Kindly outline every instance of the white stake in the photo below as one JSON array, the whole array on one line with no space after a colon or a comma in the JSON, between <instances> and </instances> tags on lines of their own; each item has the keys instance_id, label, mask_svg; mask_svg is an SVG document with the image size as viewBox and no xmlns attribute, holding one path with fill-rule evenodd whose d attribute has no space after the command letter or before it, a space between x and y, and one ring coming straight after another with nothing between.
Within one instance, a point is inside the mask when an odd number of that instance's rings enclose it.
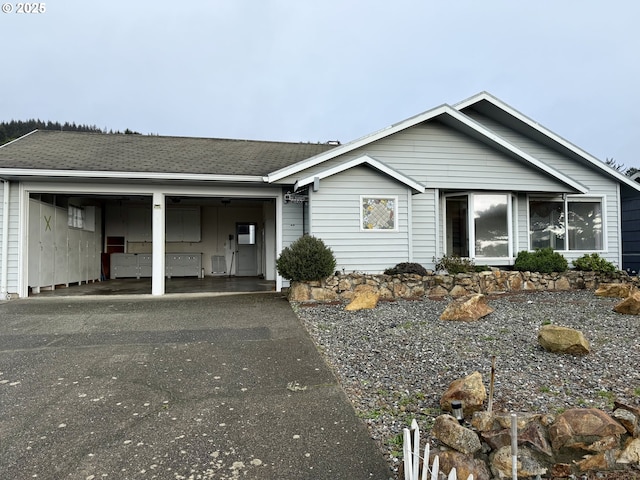
<instances>
[{"instance_id":1,"label":"white stake","mask_svg":"<svg viewBox=\"0 0 640 480\"><path fill-rule=\"evenodd\" d=\"M512 464L512 479L517 480L517 414L511 414L511 442Z\"/></svg>"}]
</instances>

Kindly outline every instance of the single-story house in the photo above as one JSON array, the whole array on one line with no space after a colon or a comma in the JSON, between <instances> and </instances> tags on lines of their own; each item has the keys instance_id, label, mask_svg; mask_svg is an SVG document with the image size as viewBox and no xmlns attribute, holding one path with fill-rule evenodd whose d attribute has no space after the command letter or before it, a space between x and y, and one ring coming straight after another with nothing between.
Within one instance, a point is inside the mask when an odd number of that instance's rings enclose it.
<instances>
[{"instance_id":1,"label":"single-story house","mask_svg":"<svg viewBox=\"0 0 640 480\"><path fill-rule=\"evenodd\" d=\"M22 296L61 284L122 277L151 277L153 295L165 293L165 277L222 275L259 276L274 281L278 290L286 283L274 268L280 251L304 233L322 238L335 254L339 271L378 273L400 262L418 262L430 269L443 254L473 258L477 264L511 266L519 251L552 246L570 261L592 251L623 268L624 200L640 194L640 185L485 91L455 105L442 105L351 142L322 144L36 131L0 147L0 294Z\"/></svg>"}]
</instances>

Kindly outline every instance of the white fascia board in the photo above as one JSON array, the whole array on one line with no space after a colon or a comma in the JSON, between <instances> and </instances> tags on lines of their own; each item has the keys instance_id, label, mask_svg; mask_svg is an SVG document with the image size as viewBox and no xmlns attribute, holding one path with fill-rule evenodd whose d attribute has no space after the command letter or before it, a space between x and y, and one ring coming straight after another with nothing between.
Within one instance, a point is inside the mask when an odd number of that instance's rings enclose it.
<instances>
[{"instance_id":1,"label":"white fascia board","mask_svg":"<svg viewBox=\"0 0 640 480\"><path fill-rule=\"evenodd\" d=\"M323 162L357 149L398 132L447 112L451 107L446 105L442 105L431 110L422 113L398 123L340 146L297 163L271 173L266 177L268 184L295 174L306 169L313 167Z\"/></svg>"},{"instance_id":2,"label":"white fascia board","mask_svg":"<svg viewBox=\"0 0 640 480\"><path fill-rule=\"evenodd\" d=\"M507 113L522 123L544 135L566 149L581 157L606 174L612 176L617 180L630 186L635 189L640 191L640 184L629 177L613 169L600 160L580 148L572 143L556 134L510 106L500 100L487 92L482 92L478 94L454 105L454 108L459 111L471 106L483 100L485 100Z\"/></svg>"},{"instance_id":3,"label":"white fascia board","mask_svg":"<svg viewBox=\"0 0 640 480\"><path fill-rule=\"evenodd\" d=\"M11 168L0 168L0 176L46 177L53 178L75 178L98 179L161 180L214 181L264 183L264 179L262 176L236 175L194 174L185 173L135 172L91 171L68 170L31 169Z\"/></svg>"},{"instance_id":4,"label":"white fascia board","mask_svg":"<svg viewBox=\"0 0 640 480\"><path fill-rule=\"evenodd\" d=\"M359 165L366 164L406 185L419 193L424 193L426 188L424 185L406 176L385 164L367 155L363 155L356 158L320 172L300 179L295 183L295 190L306 185L313 183L315 178L323 179L352 168Z\"/></svg>"},{"instance_id":5,"label":"white fascia board","mask_svg":"<svg viewBox=\"0 0 640 480\"><path fill-rule=\"evenodd\" d=\"M590 190L585 186L556 170L520 149L469 117L456 110L452 109L448 113L451 117L476 131L489 140L507 150L537 168L547 173L559 181L582 193L586 193Z\"/></svg>"}]
</instances>

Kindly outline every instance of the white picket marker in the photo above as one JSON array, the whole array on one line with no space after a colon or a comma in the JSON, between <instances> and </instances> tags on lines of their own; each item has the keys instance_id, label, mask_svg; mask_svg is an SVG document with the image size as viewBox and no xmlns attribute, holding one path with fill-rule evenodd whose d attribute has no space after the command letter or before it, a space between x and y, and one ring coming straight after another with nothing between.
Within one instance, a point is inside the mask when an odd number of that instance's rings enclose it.
<instances>
[{"instance_id":1,"label":"white picket marker","mask_svg":"<svg viewBox=\"0 0 640 480\"><path fill-rule=\"evenodd\" d=\"M411 456L411 436L409 428L403 428L403 452L404 474L405 480L417 480L413 478Z\"/></svg>"},{"instance_id":2,"label":"white picket marker","mask_svg":"<svg viewBox=\"0 0 640 480\"><path fill-rule=\"evenodd\" d=\"M414 418L411 425L414 435L413 436L413 451L412 480L418 480L419 472L419 464L420 456L419 458L420 448L420 432L419 427L417 422Z\"/></svg>"},{"instance_id":3,"label":"white picket marker","mask_svg":"<svg viewBox=\"0 0 640 480\"><path fill-rule=\"evenodd\" d=\"M511 442L512 464L512 480L517 480L517 414L511 414Z\"/></svg>"},{"instance_id":4,"label":"white picket marker","mask_svg":"<svg viewBox=\"0 0 640 480\"><path fill-rule=\"evenodd\" d=\"M427 478L429 467L429 461L430 447L428 439L425 446L423 461L423 469L422 473L421 480L427 480Z\"/></svg>"},{"instance_id":5,"label":"white picket marker","mask_svg":"<svg viewBox=\"0 0 640 480\"><path fill-rule=\"evenodd\" d=\"M456 469L457 468L453 467L450 472L448 476L448 480L457 480L457 474Z\"/></svg>"},{"instance_id":6,"label":"white picket marker","mask_svg":"<svg viewBox=\"0 0 640 480\"><path fill-rule=\"evenodd\" d=\"M439 457L437 454L434 458L433 463L431 469L432 471L431 480L438 480L439 472Z\"/></svg>"}]
</instances>

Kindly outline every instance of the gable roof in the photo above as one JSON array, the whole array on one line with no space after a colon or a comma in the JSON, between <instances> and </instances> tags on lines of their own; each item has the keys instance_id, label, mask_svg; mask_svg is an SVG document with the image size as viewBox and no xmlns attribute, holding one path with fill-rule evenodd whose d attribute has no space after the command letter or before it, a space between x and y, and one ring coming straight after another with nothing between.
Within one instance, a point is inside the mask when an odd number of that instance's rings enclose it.
<instances>
[{"instance_id":1,"label":"gable roof","mask_svg":"<svg viewBox=\"0 0 640 480\"><path fill-rule=\"evenodd\" d=\"M314 182L317 177L320 180L360 165L367 165L404 184L411 188L418 193L425 193L425 186L418 182L392 168L380 161L373 158L368 155L361 156L309 176L299 179L295 184L295 190L305 186Z\"/></svg>"},{"instance_id":2,"label":"gable roof","mask_svg":"<svg viewBox=\"0 0 640 480\"><path fill-rule=\"evenodd\" d=\"M582 149L533 120L489 93L484 91L454 105L457 110L463 113L468 109L475 110L502 123L506 123L511 127L551 147L576 160L594 167L606 175L614 178L618 181L640 190L640 185L629 177L621 173Z\"/></svg>"},{"instance_id":3,"label":"gable roof","mask_svg":"<svg viewBox=\"0 0 640 480\"><path fill-rule=\"evenodd\" d=\"M424 122L428 121L437 120L476 139L488 144L500 151L518 159L540 171L554 178L577 192L585 193L589 190L583 185L558 171L512 144L484 126L452 107L445 104L417 115L361 138L337 147L331 150L273 172L268 175L266 180L271 183L296 174L324 162Z\"/></svg>"},{"instance_id":4,"label":"gable roof","mask_svg":"<svg viewBox=\"0 0 640 480\"><path fill-rule=\"evenodd\" d=\"M0 147L0 175L10 172L28 174L34 171L46 172L50 176L93 176L150 178L157 174L173 174L172 178L187 176L211 175L232 177L239 176L250 177L262 183L262 177L270 172L331 149L334 145L322 144L177 137L50 131L37 130Z\"/></svg>"}]
</instances>

